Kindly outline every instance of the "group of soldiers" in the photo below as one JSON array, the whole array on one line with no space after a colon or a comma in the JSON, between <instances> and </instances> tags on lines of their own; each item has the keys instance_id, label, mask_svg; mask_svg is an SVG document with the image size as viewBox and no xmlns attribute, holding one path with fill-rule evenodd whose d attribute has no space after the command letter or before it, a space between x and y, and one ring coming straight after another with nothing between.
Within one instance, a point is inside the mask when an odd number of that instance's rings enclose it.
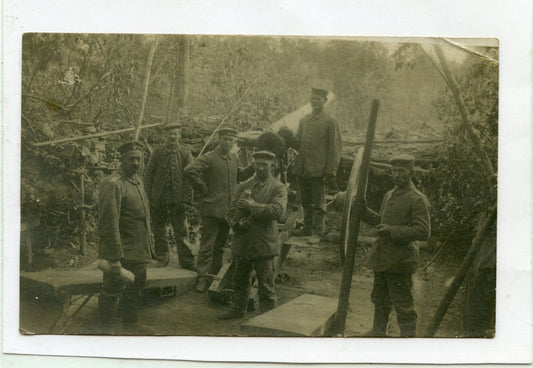
<instances>
[{"instance_id":1,"label":"group of soldiers","mask_svg":"<svg viewBox=\"0 0 533 368\"><path fill-rule=\"evenodd\" d=\"M169 264L168 222L172 225L180 267L198 272L195 291L204 293L222 266L223 250L231 233L231 253L235 267L232 305L219 319L241 318L246 315L253 271L257 278L260 311L265 312L276 307L275 260L280 250L278 225L287 207L287 186L278 180L274 174L278 160L274 152L262 150L253 153L253 168L240 169L239 158L232 151L237 139L237 130L222 127L218 132L219 143L215 149L194 159L189 150L180 144L181 128L179 124L168 124L166 128L166 143L151 154L142 179L143 144L129 141L118 148L121 158L120 168L102 182L99 199L99 256L110 263L112 272L105 272L99 299L100 320L109 333L119 333L114 323L118 316L122 321L121 334L149 334L154 332L151 328L138 322L138 309L146 278L147 264L154 256L160 268ZM375 305L374 327L367 336L385 336L391 308L395 308L402 336L414 336L417 318L411 293L411 276L416 266L417 252L412 241L428 239L430 233L428 204L425 196L416 189L411 180L414 168L414 158L402 155L391 160L395 188L386 194L380 213L365 209L362 219L376 225L378 238L371 252L369 263L376 273L372 300ZM328 94L327 90L312 88L310 98L312 112L301 120L296 136L284 135L287 146L292 146L299 152L292 170L298 182L298 193L304 212L303 227L295 236L325 235L325 188L334 182L341 155L341 137L337 120L324 111ZM201 198L201 242L196 262L189 246L185 204L191 201L193 193ZM119 277L122 267L136 275L132 285ZM152 251L152 233L155 243Z\"/></svg>"}]
</instances>

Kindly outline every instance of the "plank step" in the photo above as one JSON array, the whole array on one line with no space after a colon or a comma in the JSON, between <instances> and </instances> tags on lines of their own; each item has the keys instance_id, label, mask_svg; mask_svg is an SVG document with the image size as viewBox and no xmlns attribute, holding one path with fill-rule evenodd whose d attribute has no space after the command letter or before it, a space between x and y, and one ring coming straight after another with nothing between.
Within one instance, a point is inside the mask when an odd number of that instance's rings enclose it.
<instances>
[{"instance_id":1,"label":"plank step","mask_svg":"<svg viewBox=\"0 0 533 368\"><path fill-rule=\"evenodd\" d=\"M308 294L304 294L287 303L265 313L251 319L241 325L240 330L243 335L252 336L323 336L330 328L333 324L337 307L337 299L323 296Z\"/></svg>"}]
</instances>

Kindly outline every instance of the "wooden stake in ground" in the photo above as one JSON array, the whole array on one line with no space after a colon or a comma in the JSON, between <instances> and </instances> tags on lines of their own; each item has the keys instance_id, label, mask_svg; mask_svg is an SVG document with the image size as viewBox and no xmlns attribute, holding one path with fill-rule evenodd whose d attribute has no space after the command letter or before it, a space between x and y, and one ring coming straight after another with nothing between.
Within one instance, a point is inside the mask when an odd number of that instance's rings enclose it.
<instances>
[{"instance_id":1,"label":"wooden stake in ground","mask_svg":"<svg viewBox=\"0 0 533 368\"><path fill-rule=\"evenodd\" d=\"M355 257L355 253L361 218L363 211L362 205L364 197L366 182L369 166L371 151L374 138L377 115L379 107L379 100L373 100L369 122L367 130L366 139L361 165L359 171L360 178L356 190L353 214L354 215L353 228L354 234L353 239L355 240L352 244L348 244L347 252L345 258L343 273L341 284L339 299L335 320L334 333L341 335L344 333L347 312L351 287Z\"/></svg>"},{"instance_id":2,"label":"wooden stake in ground","mask_svg":"<svg viewBox=\"0 0 533 368\"><path fill-rule=\"evenodd\" d=\"M158 38L156 36L149 51L145 73L144 88L143 97L137 125L135 130L134 139L136 141L138 140L140 131L143 119L146 101L148 92L148 88L150 79L151 70L153 59L157 46L158 42Z\"/></svg>"},{"instance_id":3,"label":"wooden stake in ground","mask_svg":"<svg viewBox=\"0 0 533 368\"><path fill-rule=\"evenodd\" d=\"M490 211L483 224L478 230L470 248L468 252L455 275L453 280L441 302L437 310L433 316L426 330L424 337L433 337L453 300L457 292L481 247L483 241L486 237L495 221L497 216L497 209L495 205Z\"/></svg>"}]
</instances>

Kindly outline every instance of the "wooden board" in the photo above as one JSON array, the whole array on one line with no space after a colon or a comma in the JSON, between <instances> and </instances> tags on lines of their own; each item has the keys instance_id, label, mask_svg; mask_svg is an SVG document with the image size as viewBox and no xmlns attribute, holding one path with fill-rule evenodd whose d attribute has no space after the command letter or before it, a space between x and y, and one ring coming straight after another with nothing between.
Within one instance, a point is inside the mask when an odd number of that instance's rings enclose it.
<instances>
[{"instance_id":1,"label":"wooden board","mask_svg":"<svg viewBox=\"0 0 533 368\"><path fill-rule=\"evenodd\" d=\"M33 290L52 294L65 293L72 295L86 295L99 292L102 281L102 271L95 269L85 269L81 270L73 270L65 271L49 270L38 272L27 272L21 273L21 287L25 290ZM196 279L196 273L192 271L168 267L162 268L148 268L147 273L147 280L145 288L166 287L178 287L181 289L189 289L194 286Z\"/></svg>"},{"instance_id":2,"label":"wooden board","mask_svg":"<svg viewBox=\"0 0 533 368\"><path fill-rule=\"evenodd\" d=\"M333 298L309 294L304 294L287 303L265 313L251 319L241 325L241 334L250 336L323 336L329 329L334 321L334 318L337 306L337 299Z\"/></svg>"}]
</instances>

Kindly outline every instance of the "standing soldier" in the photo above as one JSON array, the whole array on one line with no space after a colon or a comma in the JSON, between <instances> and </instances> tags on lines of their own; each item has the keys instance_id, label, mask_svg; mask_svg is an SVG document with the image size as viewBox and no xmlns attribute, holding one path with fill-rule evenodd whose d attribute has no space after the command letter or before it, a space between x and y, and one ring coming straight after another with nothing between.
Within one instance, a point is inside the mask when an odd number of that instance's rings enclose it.
<instances>
[{"instance_id":1,"label":"standing soldier","mask_svg":"<svg viewBox=\"0 0 533 368\"><path fill-rule=\"evenodd\" d=\"M142 151L144 147L140 142L129 142L120 146L118 150L121 155L121 163L119 169L104 180L101 185L98 206L99 221L98 225L99 243L99 257L108 261L111 267L111 272L104 272L102 286L98 302L100 318L107 331L114 333L113 324L113 318L118 305L122 316L124 333L147 333L153 331L147 327L139 325L137 313L143 289L145 284L147 263L151 258L150 245L150 218L148 201L139 174L143 157ZM133 284L127 284L120 276L121 267L132 272L135 277Z\"/></svg>"},{"instance_id":2,"label":"standing soldier","mask_svg":"<svg viewBox=\"0 0 533 368\"><path fill-rule=\"evenodd\" d=\"M151 208L153 230L155 241L155 252L160 266L166 266L169 261L169 248L167 232L167 223L169 219L173 229L180 266L185 269L195 270L194 258L188 245L188 232L186 214L183 204L186 199L190 200L191 192L184 180L183 173L185 166L192 162L192 156L189 150L181 146L179 142L181 135L181 126L178 122L166 126L167 141L165 145L154 150L148 162L144 177L144 181Z\"/></svg>"},{"instance_id":3,"label":"standing soldier","mask_svg":"<svg viewBox=\"0 0 533 368\"><path fill-rule=\"evenodd\" d=\"M277 223L281 218L285 211L287 203L287 191L285 186L272 175L276 156L268 151L260 151L253 154L254 159L255 175L238 187L228 211L227 217L234 231L232 242L232 253L236 266L234 277L234 292L232 298L232 305L229 311L218 318L223 319L243 318L246 314L251 286L251 278L254 268L257 276L260 309L263 313L275 307L277 303L274 274L275 268L274 257L279 255L279 237Z\"/></svg>"},{"instance_id":4,"label":"standing soldier","mask_svg":"<svg viewBox=\"0 0 533 368\"><path fill-rule=\"evenodd\" d=\"M392 175L395 187L385 195L379 214L367 208L363 214L363 219L371 225L377 225L376 229L378 237L369 255L368 261L369 265L374 271L374 284L371 296L372 301L375 305L373 327L367 336L378 337L386 336L386 330L392 306L394 306L402 337L414 337L416 332L417 313L414 308L414 301L411 293L412 281L412 275L416 270L418 258L418 249L413 241L426 241L430 235L430 222L429 205L425 196L412 184L412 177L414 170L414 157L407 155L393 157L390 161L392 168Z\"/></svg>"},{"instance_id":5,"label":"standing soldier","mask_svg":"<svg viewBox=\"0 0 533 368\"><path fill-rule=\"evenodd\" d=\"M217 148L198 158L185 168L185 176L191 184L203 197L201 209L202 225L202 232L200 248L197 261L197 272L198 276L195 290L201 293L205 292L209 286L211 278L208 274L217 274L222 266L223 248L227 240L229 232L229 226L225 219L225 215L236 187L239 164L239 158L234 154L230 152L236 141L237 131L230 128L219 129L219 142Z\"/></svg>"},{"instance_id":6,"label":"standing soldier","mask_svg":"<svg viewBox=\"0 0 533 368\"><path fill-rule=\"evenodd\" d=\"M312 88L310 102L313 112L301 119L296 136L298 153L294 168L294 174L297 176L301 201L304 211L304 228L298 235L308 236L313 232L321 236L324 235L326 206L325 197L325 185L333 185L341 156L342 143L337 120L332 117L324 111L324 106L327 101L328 90Z\"/></svg>"}]
</instances>

